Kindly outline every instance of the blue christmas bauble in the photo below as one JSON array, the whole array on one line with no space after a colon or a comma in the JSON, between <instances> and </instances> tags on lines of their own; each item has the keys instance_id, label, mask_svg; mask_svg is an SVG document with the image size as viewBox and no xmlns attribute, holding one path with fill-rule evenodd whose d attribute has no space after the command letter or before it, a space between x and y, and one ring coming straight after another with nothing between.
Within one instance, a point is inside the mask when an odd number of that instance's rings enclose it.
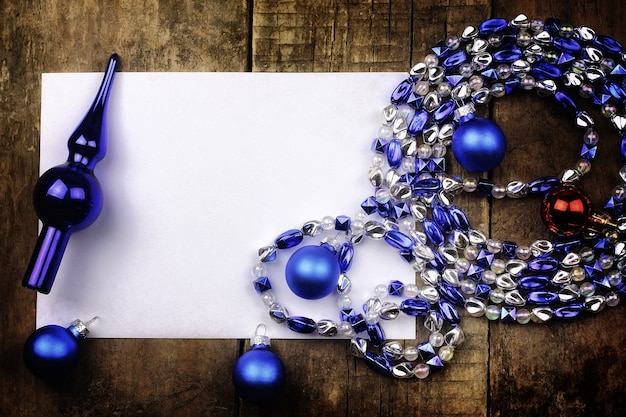
<instances>
[{"instance_id":1,"label":"blue christmas bauble","mask_svg":"<svg viewBox=\"0 0 626 417\"><path fill-rule=\"evenodd\" d=\"M288 260L285 271L286 280L291 291L302 298L313 300L320 299L330 294L335 288L337 284L340 272L339 262L336 257L330 250L320 246L304 246L295 251Z\"/></svg>"},{"instance_id":2,"label":"blue christmas bauble","mask_svg":"<svg viewBox=\"0 0 626 417\"><path fill-rule=\"evenodd\" d=\"M28 370L36 376L45 379L61 379L69 375L76 365L78 361L79 353L79 336L68 329L57 325L47 325L38 329L30 335L25 344L23 350L23 356L25 364Z\"/></svg>"},{"instance_id":3,"label":"blue christmas bauble","mask_svg":"<svg viewBox=\"0 0 626 417\"><path fill-rule=\"evenodd\" d=\"M487 172L492 170L500 164L506 152L506 139L504 134L497 124L488 119L475 117L465 122L460 124L453 134L451 147L455 158L463 168L473 172Z\"/></svg>"},{"instance_id":4,"label":"blue christmas bauble","mask_svg":"<svg viewBox=\"0 0 626 417\"><path fill-rule=\"evenodd\" d=\"M256 403L270 401L278 396L284 387L286 371L282 361L264 345L255 345L252 349L241 356L238 360L233 371L233 381L237 394L244 400Z\"/></svg>"}]
</instances>

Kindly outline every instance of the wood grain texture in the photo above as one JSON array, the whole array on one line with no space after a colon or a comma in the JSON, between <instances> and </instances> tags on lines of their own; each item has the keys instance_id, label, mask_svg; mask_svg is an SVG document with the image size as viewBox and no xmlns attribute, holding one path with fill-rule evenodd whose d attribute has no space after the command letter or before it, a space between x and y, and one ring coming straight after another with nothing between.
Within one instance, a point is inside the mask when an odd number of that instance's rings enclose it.
<instances>
[{"instance_id":1,"label":"wood grain texture","mask_svg":"<svg viewBox=\"0 0 626 417\"><path fill-rule=\"evenodd\" d=\"M41 72L100 71L109 52L120 53L123 71L404 71L422 58L435 43L493 15L512 18L521 11L532 17L556 16L574 24L585 24L626 43L625 12L614 1L547 1L415 0L319 0L261 0L210 2L200 0L0 1L0 195L0 253L3 259L0 284L0 416L100 416L104 415L209 416L407 416L620 416L626 414L623 385L626 368L626 338L624 305L574 323L511 326L463 317L467 339L448 368L424 381L399 381L379 376L348 354L346 340L301 341L274 340L273 348L289 369L289 384L280 399L266 408L239 402L230 383L230 370L247 343L236 340L86 340L79 371L67 383L52 385L36 380L22 366L21 351L23 342L34 329L35 295L19 285L37 234L37 221L31 206L31 189L37 177ZM554 174L556 169L574 164L582 132L572 127L572 121L553 103L539 97L522 95L495 103L489 111L507 133L510 148L503 165L492 173L496 182ZM537 200L491 202L465 195L456 202L468 211L474 226L498 236L526 243L547 233L537 217ZM620 138L607 132L592 172L583 182L595 202L611 191L619 164L615 157ZM594 113L601 133L611 131L607 121Z\"/></svg>"}]
</instances>

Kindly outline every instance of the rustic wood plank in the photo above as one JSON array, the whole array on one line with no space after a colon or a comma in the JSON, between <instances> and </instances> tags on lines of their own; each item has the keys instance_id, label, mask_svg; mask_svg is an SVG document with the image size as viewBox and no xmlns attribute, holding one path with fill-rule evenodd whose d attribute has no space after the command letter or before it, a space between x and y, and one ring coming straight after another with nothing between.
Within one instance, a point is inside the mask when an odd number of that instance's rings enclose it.
<instances>
[{"instance_id":1,"label":"rustic wood plank","mask_svg":"<svg viewBox=\"0 0 626 417\"><path fill-rule=\"evenodd\" d=\"M623 382L621 376L625 370L625 348L626 332L622 326L616 326L624 317L624 312L619 308L606 310L597 316L583 318L575 322L552 322L547 325L533 325L520 326L495 323L491 326L489 342L492 351L489 371L491 391L490 413L494 416L523 416L536 415L539 411L545 416L624 415ZM558 175L562 169L572 167L577 160L583 132L573 127L572 117L567 115L554 103L534 95L506 99L494 106L495 118L509 136L509 151L502 167L494 172L494 179L501 183L510 178L529 179L547 175ZM565 22L593 27L600 34L609 34L622 42L626 41L626 32L623 26L624 12L614 4L599 2L557 2L532 2L525 11L531 17L558 17ZM544 225L538 219L539 199L534 198L523 201L494 201L491 222L493 237L507 237L515 241L526 242L548 235ZM602 204L612 187L617 184L618 156L620 138L598 112L593 113L602 141L591 173L583 179L582 184L596 205ZM512 18L520 11L509 2L495 2L494 14Z\"/></svg>"}]
</instances>

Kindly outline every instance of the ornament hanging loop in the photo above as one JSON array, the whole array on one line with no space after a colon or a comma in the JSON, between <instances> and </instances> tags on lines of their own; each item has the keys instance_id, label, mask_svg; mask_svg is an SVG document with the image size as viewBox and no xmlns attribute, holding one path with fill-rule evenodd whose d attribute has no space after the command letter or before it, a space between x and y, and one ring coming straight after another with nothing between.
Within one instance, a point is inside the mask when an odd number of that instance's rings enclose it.
<instances>
[{"instance_id":1,"label":"ornament hanging loop","mask_svg":"<svg viewBox=\"0 0 626 417\"><path fill-rule=\"evenodd\" d=\"M267 347L271 346L270 338L266 334L266 327L264 323L261 323L256 327L255 334L250 341L251 346L262 345Z\"/></svg>"}]
</instances>

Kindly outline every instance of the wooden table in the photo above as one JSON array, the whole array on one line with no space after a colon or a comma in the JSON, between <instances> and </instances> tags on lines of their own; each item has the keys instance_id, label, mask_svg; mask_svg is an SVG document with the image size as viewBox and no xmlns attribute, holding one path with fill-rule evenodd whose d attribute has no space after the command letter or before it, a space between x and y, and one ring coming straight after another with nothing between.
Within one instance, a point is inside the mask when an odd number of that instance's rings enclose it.
<instances>
[{"instance_id":1,"label":"wooden table","mask_svg":"<svg viewBox=\"0 0 626 417\"><path fill-rule=\"evenodd\" d=\"M239 340L86 340L79 370L67 383L52 385L36 379L25 370L21 356L22 344L35 327L35 294L19 285L37 235L37 220L31 205L31 193L38 171L41 72L101 71L108 55L115 50L123 59L122 71L267 71L271 72L404 71L420 60L435 43L491 16L514 17L521 11L531 17L556 17L576 25L586 25L626 43L626 12L620 2L555 0L516 2L505 0L294 1L213 1L99 0L65 1L3 0L0 4L0 205L0 240L2 260L0 291L0 416L210 415L379 416L626 416L624 381L626 353L625 305L574 322L519 326L465 318L466 342L456 353L452 366L426 380L400 381L378 376L348 354L346 341L330 340L315 342L274 340L274 348L289 369L289 385L277 403L265 409L238 402L231 384L230 372L245 343ZM495 182L553 174L554 167L571 166L577 154L581 134L557 106L531 95L498 101L489 112L506 132L510 143L505 163L493 172ZM537 216L538 200L488 202L484 199L466 198L460 201L478 228L525 243L547 234ZM617 182L619 139L606 120L597 115L603 143L593 170L582 182L595 202L600 202Z\"/></svg>"}]
</instances>

